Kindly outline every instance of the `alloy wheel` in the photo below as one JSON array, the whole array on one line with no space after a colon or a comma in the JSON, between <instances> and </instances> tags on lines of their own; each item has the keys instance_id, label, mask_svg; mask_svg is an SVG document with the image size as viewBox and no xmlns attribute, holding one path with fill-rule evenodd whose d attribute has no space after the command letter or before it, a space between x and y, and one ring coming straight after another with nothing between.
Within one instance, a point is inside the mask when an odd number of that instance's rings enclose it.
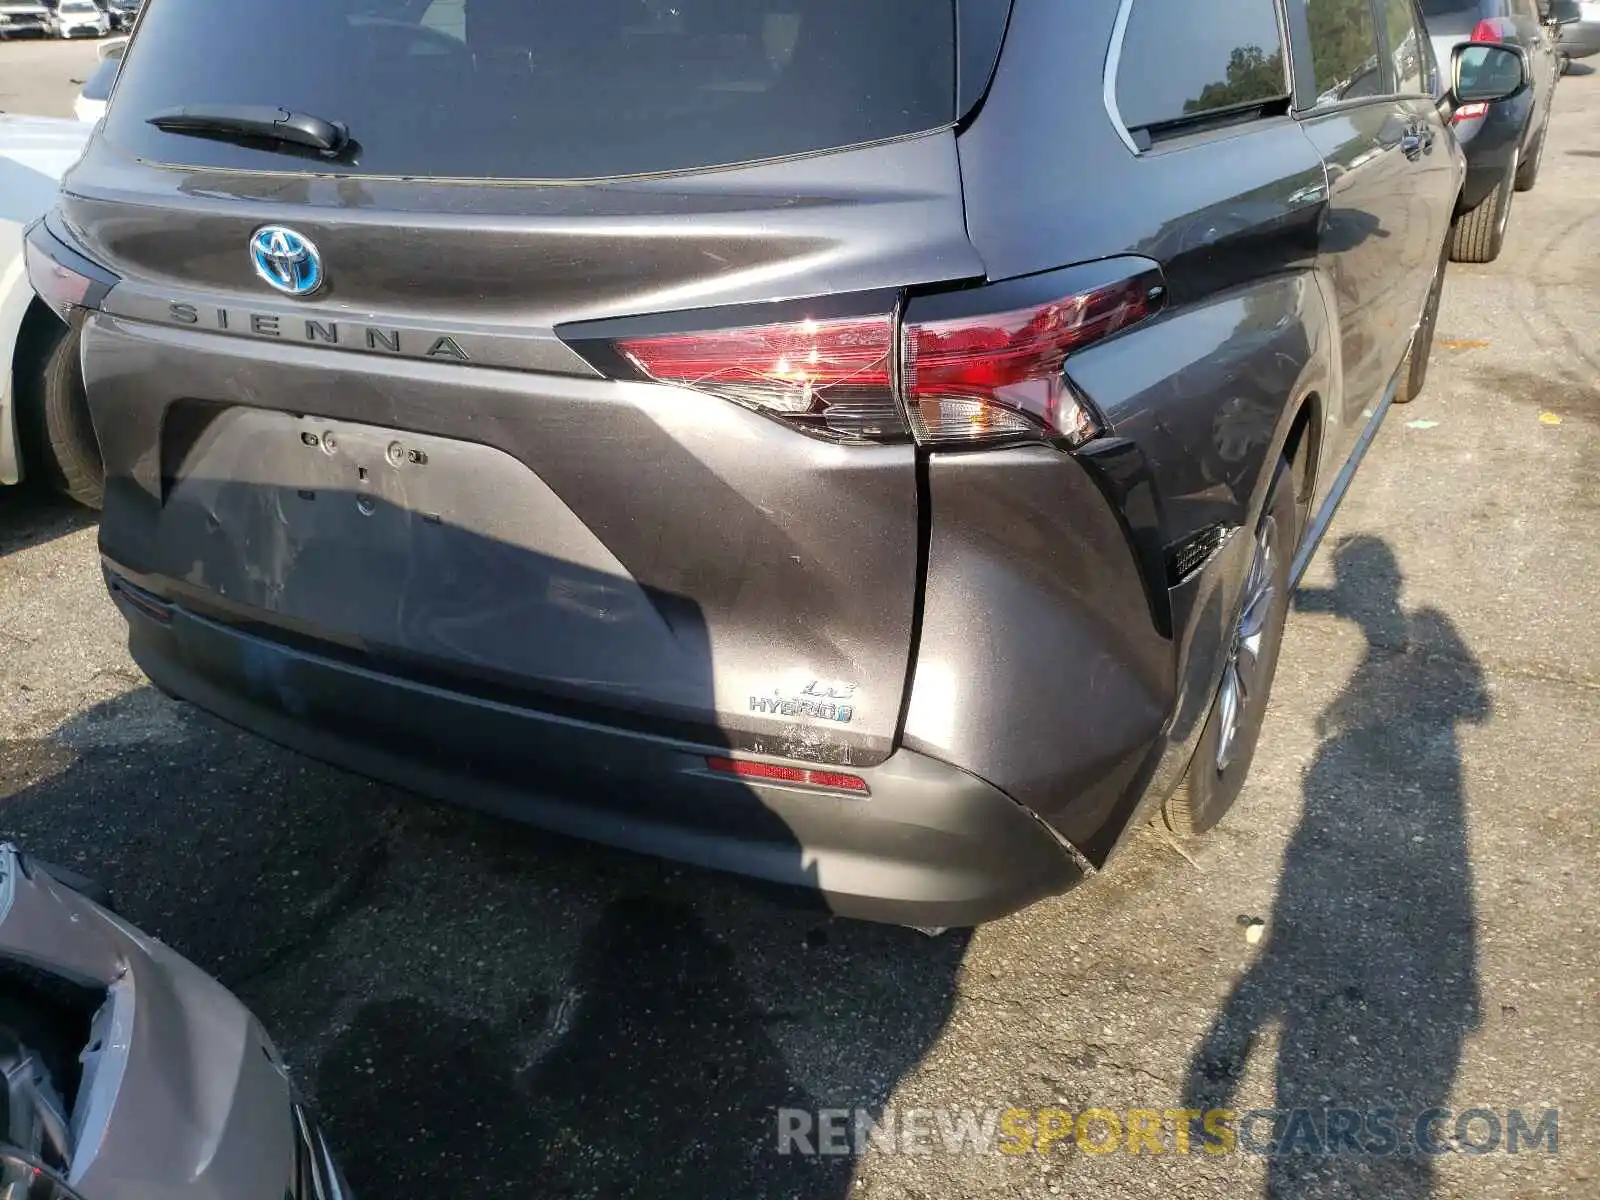
<instances>
[{"instance_id":1,"label":"alloy wheel","mask_svg":"<svg viewBox=\"0 0 1600 1200\"><path fill-rule=\"evenodd\" d=\"M1262 682L1261 663L1275 597L1274 556L1276 552L1277 526L1275 519L1268 516L1259 529L1246 584L1244 601L1231 644L1218 698L1221 728L1216 755L1216 767L1219 772L1225 771L1234 760L1246 713Z\"/></svg>"}]
</instances>

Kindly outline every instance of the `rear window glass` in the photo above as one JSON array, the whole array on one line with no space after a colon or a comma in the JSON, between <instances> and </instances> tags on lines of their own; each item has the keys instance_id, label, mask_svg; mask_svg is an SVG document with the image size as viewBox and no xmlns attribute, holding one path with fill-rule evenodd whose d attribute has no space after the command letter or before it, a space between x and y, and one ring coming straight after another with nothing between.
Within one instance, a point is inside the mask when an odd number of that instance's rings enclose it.
<instances>
[{"instance_id":1,"label":"rear window glass","mask_svg":"<svg viewBox=\"0 0 1600 1200\"><path fill-rule=\"evenodd\" d=\"M123 67L105 137L140 157L171 163L266 170L307 170L432 177L589 178L680 171L805 153L912 134L948 124L955 116L954 0L227 0L162 0L143 15L137 46ZM278 105L347 125L355 145L334 165L310 152L273 153L269 148L155 130L146 119L162 109L221 105Z\"/></svg>"},{"instance_id":2,"label":"rear window glass","mask_svg":"<svg viewBox=\"0 0 1600 1200\"><path fill-rule=\"evenodd\" d=\"M1134 0L1122 48L1116 90L1119 111L1129 129L1141 129L1289 96L1280 23L1273 0L1230 0L1224 4L1204 4L1189 0Z\"/></svg>"}]
</instances>

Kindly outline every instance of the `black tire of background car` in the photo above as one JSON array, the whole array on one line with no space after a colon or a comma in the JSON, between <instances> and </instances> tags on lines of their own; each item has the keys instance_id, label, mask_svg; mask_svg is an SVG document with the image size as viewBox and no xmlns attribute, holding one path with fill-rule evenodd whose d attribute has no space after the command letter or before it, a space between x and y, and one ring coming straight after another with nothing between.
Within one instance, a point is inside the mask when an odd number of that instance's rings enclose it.
<instances>
[{"instance_id":1,"label":"black tire of background car","mask_svg":"<svg viewBox=\"0 0 1600 1200\"><path fill-rule=\"evenodd\" d=\"M1395 403L1409 403L1421 394L1425 386L1435 338L1443 288L1451 243L1447 237L1423 311L1422 316L1400 371L1400 382L1396 392Z\"/></svg>"},{"instance_id":2,"label":"black tire of background car","mask_svg":"<svg viewBox=\"0 0 1600 1200\"><path fill-rule=\"evenodd\" d=\"M80 367L78 334L40 306L34 307L24 320L15 361L15 388L17 417L25 472L36 475L78 502L97 511L103 504L104 468L88 409Z\"/></svg>"},{"instance_id":3,"label":"black tire of background car","mask_svg":"<svg viewBox=\"0 0 1600 1200\"><path fill-rule=\"evenodd\" d=\"M1546 122L1539 135L1537 143L1531 152L1520 164L1515 175L1515 190L1519 192L1529 192L1535 187L1542 164L1548 133L1548 116Z\"/></svg>"},{"instance_id":4,"label":"black tire of background car","mask_svg":"<svg viewBox=\"0 0 1600 1200\"><path fill-rule=\"evenodd\" d=\"M1281 531L1273 564L1274 594L1264 637L1258 687L1240 717L1239 746L1226 770L1217 770L1216 762L1222 727L1219 705L1214 704L1184 777L1163 807L1163 821L1174 834L1187 838L1203 834L1217 825L1236 802L1250 770L1270 695L1290 602L1289 569L1300 540L1293 471L1288 460L1280 458L1258 528L1271 517Z\"/></svg>"},{"instance_id":5,"label":"black tire of background car","mask_svg":"<svg viewBox=\"0 0 1600 1200\"><path fill-rule=\"evenodd\" d=\"M1451 234L1451 257L1454 262L1484 264L1496 261L1501 252L1514 192L1515 168L1508 170L1499 185L1477 207L1456 215Z\"/></svg>"}]
</instances>

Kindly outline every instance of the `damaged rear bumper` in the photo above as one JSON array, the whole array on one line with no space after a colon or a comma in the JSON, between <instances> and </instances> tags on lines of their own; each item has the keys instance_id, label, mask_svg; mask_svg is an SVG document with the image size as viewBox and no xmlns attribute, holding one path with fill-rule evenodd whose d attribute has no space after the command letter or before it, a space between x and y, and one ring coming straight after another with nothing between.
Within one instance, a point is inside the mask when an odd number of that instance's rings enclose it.
<instances>
[{"instance_id":1,"label":"damaged rear bumper","mask_svg":"<svg viewBox=\"0 0 1600 1200\"><path fill-rule=\"evenodd\" d=\"M709 770L708 759L729 755L730 750L611 726L408 677L388 663L337 659L329 646L291 644L274 631L247 629L158 593L163 581L140 577L107 561L112 595L129 621L132 655L158 688L298 751L417 792L507 816L564 834L817 893L838 915L917 926L966 926L1005 916L1079 881L1081 859L1038 818L987 782L943 762L903 748L875 767L841 767L866 782L867 795L730 778Z\"/></svg>"}]
</instances>

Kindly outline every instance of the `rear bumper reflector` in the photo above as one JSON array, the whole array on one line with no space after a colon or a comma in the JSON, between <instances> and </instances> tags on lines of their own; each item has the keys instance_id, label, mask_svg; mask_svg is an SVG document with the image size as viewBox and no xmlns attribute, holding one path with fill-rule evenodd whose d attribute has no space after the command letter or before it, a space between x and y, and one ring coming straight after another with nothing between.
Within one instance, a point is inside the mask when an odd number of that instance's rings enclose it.
<instances>
[{"instance_id":1,"label":"rear bumper reflector","mask_svg":"<svg viewBox=\"0 0 1600 1200\"><path fill-rule=\"evenodd\" d=\"M813 787L865 796L870 794L866 782L858 776L831 770L796 767L720 757L706 757L707 766L714 772L753 781Z\"/></svg>"}]
</instances>

